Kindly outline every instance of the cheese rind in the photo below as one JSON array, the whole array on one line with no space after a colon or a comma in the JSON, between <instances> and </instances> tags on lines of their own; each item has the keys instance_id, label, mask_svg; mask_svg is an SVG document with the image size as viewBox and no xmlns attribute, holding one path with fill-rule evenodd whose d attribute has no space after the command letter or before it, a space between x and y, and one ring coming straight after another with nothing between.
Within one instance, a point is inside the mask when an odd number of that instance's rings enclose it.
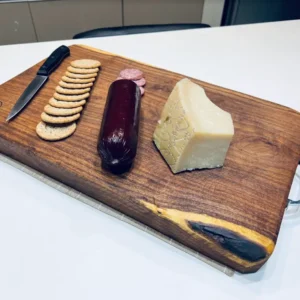
<instances>
[{"instance_id":1,"label":"cheese rind","mask_svg":"<svg viewBox=\"0 0 300 300\"><path fill-rule=\"evenodd\" d=\"M212 102L207 97L203 88L188 79L183 79L176 84L164 107L153 137L155 144L170 167L173 173L176 173L187 170L221 167L224 163L227 152L234 133L234 128L231 116L228 112L222 110Z\"/></svg>"}]
</instances>

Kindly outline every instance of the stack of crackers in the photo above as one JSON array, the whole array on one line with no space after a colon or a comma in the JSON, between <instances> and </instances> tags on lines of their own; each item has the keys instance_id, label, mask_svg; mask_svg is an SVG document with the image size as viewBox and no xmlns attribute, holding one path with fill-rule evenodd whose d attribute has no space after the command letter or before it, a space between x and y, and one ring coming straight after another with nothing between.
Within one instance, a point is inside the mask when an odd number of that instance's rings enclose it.
<instances>
[{"instance_id":1,"label":"stack of crackers","mask_svg":"<svg viewBox=\"0 0 300 300\"><path fill-rule=\"evenodd\" d=\"M36 130L38 136L47 141L57 141L68 137L74 133L76 129L76 122L80 117L82 111L90 94L91 89L99 71L101 64L98 60L83 59L72 61L61 81L60 81L52 98L50 99L48 104L44 107L44 111L41 115L42 121L37 125Z\"/></svg>"}]
</instances>

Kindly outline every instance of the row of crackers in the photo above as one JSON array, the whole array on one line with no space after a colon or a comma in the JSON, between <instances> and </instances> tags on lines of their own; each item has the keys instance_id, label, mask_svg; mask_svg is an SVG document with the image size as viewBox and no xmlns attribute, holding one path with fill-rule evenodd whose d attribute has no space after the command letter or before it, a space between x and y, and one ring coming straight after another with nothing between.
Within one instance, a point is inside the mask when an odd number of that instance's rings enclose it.
<instances>
[{"instance_id":1,"label":"row of crackers","mask_svg":"<svg viewBox=\"0 0 300 300\"><path fill-rule=\"evenodd\" d=\"M36 130L38 136L45 140L52 141L63 139L73 134L76 129L76 122L79 118L89 96L95 80L98 74L101 64L98 60L84 59L72 61L65 74L60 81L52 98L50 99L48 104L44 107L44 111L41 115L41 122L37 125Z\"/></svg>"}]
</instances>

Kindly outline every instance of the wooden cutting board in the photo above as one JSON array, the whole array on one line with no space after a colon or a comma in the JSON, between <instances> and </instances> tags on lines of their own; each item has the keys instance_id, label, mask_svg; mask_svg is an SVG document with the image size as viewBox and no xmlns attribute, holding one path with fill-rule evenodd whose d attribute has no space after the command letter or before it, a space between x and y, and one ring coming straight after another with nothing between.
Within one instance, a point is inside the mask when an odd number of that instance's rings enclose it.
<instances>
[{"instance_id":1,"label":"wooden cutting board","mask_svg":"<svg viewBox=\"0 0 300 300\"><path fill-rule=\"evenodd\" d=\"M174 176L152 142L152 136L162 109L175 83L186 76L160 69L108 53L81 46L71 46L71 56L64 61L21 115L9 123L5 122L7 115L25 88L34 77L42 62L0 86L0 152L42 172L116 209L191 248L242 273L255 272L268 260L274 249L294 173L300 157L300 114L291 109L193 79L192 80L204 87L209 98L218 106L232 114L235 130L235 134L223 168L180 173ZM145 95L142 99L140 132L138 151L133 170L121 176L111 174L101 168L101 161L96 149L103 111L109 86L118 75L120 70L127 67L139 68L144 71L147 82ZM102 68L79 122L75 134L66 140L57 142L46 142L37 137L35 130L44 107L54 92L55 88L72 60L84 58L99 59L102 63Z\"/></svg>"}]
</instances>

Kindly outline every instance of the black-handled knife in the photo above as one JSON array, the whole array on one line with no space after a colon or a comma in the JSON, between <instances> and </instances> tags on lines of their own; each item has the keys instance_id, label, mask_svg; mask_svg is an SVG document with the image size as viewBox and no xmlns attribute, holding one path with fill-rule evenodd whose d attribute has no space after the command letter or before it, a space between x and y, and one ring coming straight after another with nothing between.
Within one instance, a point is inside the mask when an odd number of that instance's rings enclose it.
<instances>
[{"instance_id":1,"label":"black-handled knife","mask_svg":"<svg viewBox=\"0 0 300 300\"><path fill-rule=\"evenodd\" d=\"M11 111L7 118L7 122L18 115L24 108L32 99L45 83L48 79L50 74L58 67L64 58L70 55L70 49L66 46L63 45L58 48L49 56L45 62L38 71L36 76L28 86L18 100Z\"/></svg>"}]
</instances>

